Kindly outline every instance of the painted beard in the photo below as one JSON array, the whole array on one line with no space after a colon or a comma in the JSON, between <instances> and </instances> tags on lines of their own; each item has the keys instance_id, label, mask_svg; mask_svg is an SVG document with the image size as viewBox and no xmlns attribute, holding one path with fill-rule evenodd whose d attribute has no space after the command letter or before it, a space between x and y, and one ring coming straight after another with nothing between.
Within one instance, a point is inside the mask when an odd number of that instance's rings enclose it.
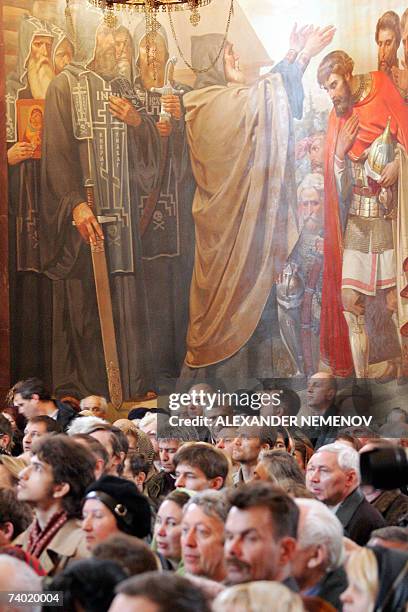
<instances>
[{"instance_id":1,"label":"painted beard","mask_svg":"<svg viewBox=\"0 0 408 612\"><path fill-rule=\"evenodd\" d=\"M349 110L352 106L352 95L350 87L346 81L344 84L345 94L333 99L333 105L337 116L340 117L344 116Z\"/></svg>"},{"instance_id":2,"label":"painted beard","mask_svg":"<svg viewBox=\"0 0 408 612\"><path fill-rule=\"evenodd\" d=\"M32 58L29 59L28 64L28 82L32 95L34 99L45 99L46 93L51 80L55 77L54 71L48 58L43 56L39 61Z\"/></svg>"},{"instance_id":3,"label":"painted beard","mask_svg":"<svg viewBox=\"0 0 408 612\"><path fill-rule=\"evenodd\" d=\"M387 59L385 59L382 61L378 61L378 70L387 74L391 74L392 69L394 66L398 67L398 60L396 56L396 55L391 58Z\"/></svg>"},{"instance_id":4,"label":"painted beard","mask_svg":"<svg viewBox=\"0 0 408 612\"><path fill-rule=\"evenodd\" d=\"M109 80L113 78L118 75L118 67L116 61L115 52L114 48L103 50L103 51L95 55L94 67L94 71L105 79Z\"/></svg>"},{"instance_id":5,"label":"painted beard","mask_svg":"<svg viewBox=\"0 0 408 612\"><path fill-rule=\"evenodd\" d=\"M391 68L394 66L398 66L398 62L395 58L391 64L385 60L382 62L378 62L378 70L381 72L385 72L385 74L391 74Z\"/></svg>"},{"instance_id":6,"label":"painted beard","mask_svg":"<svg viewBox=\"0 0 408 612\"><path fill-rule=\"evenodd\" d=\"M308 216L303 218L301 223L302 227L306 230L310 232L317 233L321 229L323 225L321 215L318 213L313 213Z\"/></svg>"},{"instance_id":7,"label":"painted beard","mask_svg":"<svg viewBox=\"0 0 408 612\"><path fill-rule=\"evenodd\" d=\"M144 88L149 89L152 87L160 87L164 85L164 65L160 62L156 60L150 64L147 63L140 68L140 77L143 84Z\"/></svg>"},{"instance_id":8,"label":"painted beard","mask_svg":"<svg viewBox=\"0 0 408 612\"><path fill-rule=\"evenodd\" d=\"M131 84L131 65L127 58L123 58L118 60L117 67L119 75L125 77Z\"/></svg>"}]
</instances>

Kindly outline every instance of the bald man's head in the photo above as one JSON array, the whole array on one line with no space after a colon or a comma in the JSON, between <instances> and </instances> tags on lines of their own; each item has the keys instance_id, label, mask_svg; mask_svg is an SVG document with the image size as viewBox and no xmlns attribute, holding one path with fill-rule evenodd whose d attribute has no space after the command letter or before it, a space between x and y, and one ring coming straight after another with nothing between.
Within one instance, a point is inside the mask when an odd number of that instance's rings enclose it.
<instances>
[{"instance_id":1,"label":"bald man's head","mask_svg":"<svg viewBox=\"0 0 408 612\"><path fill-rule=\"evenodd\" d=\"M318 372L309 378L307 393L308 406L312 409L313 412L324 413L334 400L337 390L337 385L336 378L331 373L325 372Z\"/></svg>"}]
</instances>

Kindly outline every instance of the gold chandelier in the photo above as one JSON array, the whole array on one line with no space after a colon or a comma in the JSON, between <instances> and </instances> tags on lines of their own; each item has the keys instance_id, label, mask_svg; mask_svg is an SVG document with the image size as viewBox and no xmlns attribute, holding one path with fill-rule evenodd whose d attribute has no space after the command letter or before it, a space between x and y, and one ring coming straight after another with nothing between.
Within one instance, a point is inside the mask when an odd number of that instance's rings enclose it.
<instances>
[{"instance_id":1,"label":"gold chandelier","mask_svg":"<svg viewBox=\"0 0 408 612\"><path fill-rule=\"evenodd\" d=\"M200 18L198 8L210 4L212 0L90 0L91 4L95 5L105 11L124 10L129 10L133 12L137 12L152 16L152 18L160 11L166 12L186 10L190 10L190 21L194 27L199 24Z\"/></svg>"},{"instance_id":2,"label":"gold chandelier","mask_svg":"<svg viewBox=\"0 0 408 612\"><path fill-rule=\"evenodd\" d=\"M193 26L197 26L200 21L199 7L208 6L213 0L88 0L89 3L103 11L105 23L111 27L116 27L117 19L115 13L117 11L127 11L133 13L143 13L145 18L146 30L146 38L147 60L148 64L152 64L155 71L156 57L156 49L155 40L157 31L161 28L157 16L160 11L168 14L172 35L180 55L186 66L191 69L194 73L205 73L214 66L223 50L226 41L233 12L233 4L234 0L230 0L230 8L228 14L224 37L223 41L216 56L207 67L201 69L197 69L191 65L185 57L178 41L171 14L174 11L190 10L190 21Z\"/></svg>"}]
</instances>

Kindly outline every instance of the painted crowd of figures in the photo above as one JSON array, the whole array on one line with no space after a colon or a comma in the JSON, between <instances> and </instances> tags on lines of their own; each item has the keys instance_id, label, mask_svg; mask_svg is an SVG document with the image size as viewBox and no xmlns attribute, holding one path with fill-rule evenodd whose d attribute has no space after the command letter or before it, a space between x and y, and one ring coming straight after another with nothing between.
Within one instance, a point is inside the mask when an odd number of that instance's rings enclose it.
<instances>
[{"instance_id":1,"label":"painted crowd of figures","mask_svg":"<svg viewBox=\"0 0 408 612\"><path fill-rule=\"evenodd\" d=\"M212 379L221 380L231 390L246 386L250 380L293 375L305 377L320 369L322 361L335 375L385 378L403 376L405 367L406 286L405 203L404 179L408 141L408 14L385 13L377 23L378 70L365 75L353 75L353 61L343 50L330 53L321 60L316 78L334 103L330 114L315 111L312 98L304 115L302 77L311 58L321 53L335 35L334 27L305 27L291 32L288 55L255 83L247 85L230 42L214 62L224 36L215 33L192 37L192 63L198 70L193 88L173 81L166 30L161 26L152 42L146 39L144 21L133 32L118 23L108 27L98 12L89 9L86 20L75 19L73 32L29 15L21 19L16 72L7 76L7 130L9 177L11 339L13 379L36 375L46 380L58 395L107 395L106 369L90 246L104 240L124 399L131 399ZM400 68L397 54L402 39L404 58ZM86 195L92 186L93 206Z\"/></svg>"}]
</instances>

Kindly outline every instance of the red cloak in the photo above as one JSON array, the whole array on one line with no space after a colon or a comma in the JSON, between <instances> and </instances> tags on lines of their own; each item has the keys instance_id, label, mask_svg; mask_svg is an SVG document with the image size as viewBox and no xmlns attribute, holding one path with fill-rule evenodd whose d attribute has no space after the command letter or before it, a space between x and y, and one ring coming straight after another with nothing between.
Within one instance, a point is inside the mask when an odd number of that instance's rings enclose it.
<instances>
[{"instance_id":1,"label":"red cloak","mask_svg":"<svg viewBox=\"0 0 408 612\"><path fill-rule=\"evenodd\" d=\"M348 327L344 317L341 296L343 242L339 211L339 205L334 172L334 157L338 134L342 126L350 115L338 118L333 108L329 117L325 159L325 220L324 261L320 339L321 359L329 365L334 375L341 376L350 375L354 369L349 341ZM359 117L359 128L357 137L348 155L352 159L357 159L385 129L389 117L391 117L391 134L408 152L408 108L392 81L384 72L372 72L372 88L367 97L354 105L353 112Z\"/></svg>"}]
</instances>

